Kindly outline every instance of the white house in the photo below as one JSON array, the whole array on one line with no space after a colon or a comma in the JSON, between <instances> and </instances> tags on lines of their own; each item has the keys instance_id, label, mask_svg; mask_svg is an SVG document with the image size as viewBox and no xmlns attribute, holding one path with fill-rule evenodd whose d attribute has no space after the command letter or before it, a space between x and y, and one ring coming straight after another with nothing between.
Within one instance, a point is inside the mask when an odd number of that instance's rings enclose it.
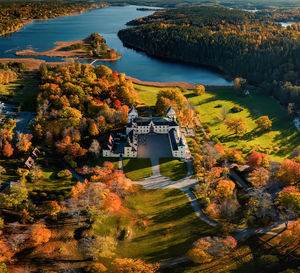
<instances>
[{"instance_id":1,"label":"white house","mask_svg":"<svg viewBox=\"0 0 300 273\"><path fill-rule=\"evenodd\" d=\"M118 134L114 136L110 136L106 144L103 148L103 157L117 157L121 155L125 157L137 157L138 139L138 135L149 134L153 133L158 134L168 134L170 146L173 157L179 158L184 160L190 157L190 152L184 136L180 127L176 120L176 114L173 108L170 106L166 112L166 117L139 117L136 109L133 106L128 113L128 122L126 126L126 135Z\"/></svg>"}]
</instances>

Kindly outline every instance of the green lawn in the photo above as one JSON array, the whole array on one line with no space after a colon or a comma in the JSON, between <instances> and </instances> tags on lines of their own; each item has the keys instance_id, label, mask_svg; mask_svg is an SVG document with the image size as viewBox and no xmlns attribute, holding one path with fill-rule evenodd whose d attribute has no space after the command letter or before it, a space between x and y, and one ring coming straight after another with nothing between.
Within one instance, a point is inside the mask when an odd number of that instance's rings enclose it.
<instances>
[{"instance_id":1,"label":"green lawn","mask_svg":"<svg viewBox=\"0 0 300 273\"><path fill-rule=\"evenodd\" d=\"M58 172L63 169L61 166L60 162L54 159L50 158L41 158L36 161L37 166L41 168L44 178L42 181L34 183L30 182L26 182L26 186L29 192L38 192L39 194L44 191L47 195L46 199L47 198L51 199L56 200L59 195L66 197L68 197L71 189L78 181L72 177L68 178L58 178L57 175Z\"/></svg>"},{"instance_id":2,"label":"green lawn","mask_svg":"<svg viewBox=\"0 0 300 273\"><path fill-rule=\"evenodd\" d=\"M184 256L191 247L193 242L200 237L213 234L214 229L198 219L193 210L186 196L180 190L172 189L165 189L163 190L142 190L127 198L123 203L126 208L124 211L105 220L103 223L94 225L94 230L97 235L116 235L118 230L126 229L131 231L128 239L119 242L117 250L117 256L123 257L140 258L147 261L161 261L178 257Z\"/></svg>"},{"instance_id":3,"label":"green lawn","mask_svg":"<svg viewBox=\"0 0 300 273\"><path fill-rule=\"evenodd\" d=\"M78 166L82 167L83 166L95 167L96 166L104 166L102 165L106 162L112 162L114 165L114 169L118 169L119 167L119 163L118 165L119 159L119 157L100 157L98 158L94 157L90 157L85 160L78 162Z\"/></svg>"},{"instance_id":4,"label":"green lawn","mask_svg":"<svg viewBox=\"0 0 300 273\"><path fill-rule=\"evenodd\" d=\"M29 73L23 75L23 77L7 85L4 85L0 87L0 95L4 95L4 97L9 96L7 101L8 103L19 104L22 106L22 110L29 111L36 111L36 98L39 91L38 87L39 83L39 80L31 74L27 74Z\"/></svg>"},{"instance_id":5,"label":"green lawn","mask_svg":"<svg viewBox=\"0 0 300 273\"><path fill-rule=\"evenodd\" d=\"M124 172L128 178L129 178L134 181L140 181L152 175L152 169L151 162L149 158L125 158L127 159L123 159L123 164Z\"/></svg>"},{"instance_id":6,"label":"green lawn","mask_svg":"<svg viewBox=\"0 0 300 273\"><path fill-rule=\"evenodd\" d=\"M289 156L292 151L300 144L300 135L296 130L291 121L287 113L273 98L255 93L251 92L251 95L246 97L238 96L232 88L212 88L200 97L191 92L185 93L186 97L195 107L198 112L198 117L202 123L207 123L211 131L209 134L213 140L217 138L223 144L229 148L236 148L247 154L254 148L260 147L261 152L269 153L270 159L279 161ZM228 132L224 123L220 118L222 108L221 105L226 107L230 110L235 106L239 106L244 109L238 113L229 113L227 118L236 117L244 117L247 123L248 131L243 137L236 137L232 134ZM255 121L258 117L264 115L268 115L273 122L273 126L271 131L263 133L257 132ZM276 152L277 147L281 149Z\"/></svg>"},{"instance_id":7,"label":"green lawn","mask_svg":"<svg viewBox=\"0 0 300 273\"><path fill-rule=\"evenodd\" d=\"M157 99L157 95L160 90L177 89L179 88L177 87L158 87L146 86L142 85L134 84L135 89L138 91L139 100L142 105L147 106L155 106L156 104Z\"/></svg>"},{"instance_id":8,"label":"green lawn","mask_svg":"<svg viewBox=\"0 0 300 273\"><path fill-rule=\"evenodd\" d=\"M159 161L160 171L161 175L165 176L171 179L171 180L176 181L186 177L188 171L186 163L176 159L172 158L160 158Z\"/></svg>"}]
</instances>

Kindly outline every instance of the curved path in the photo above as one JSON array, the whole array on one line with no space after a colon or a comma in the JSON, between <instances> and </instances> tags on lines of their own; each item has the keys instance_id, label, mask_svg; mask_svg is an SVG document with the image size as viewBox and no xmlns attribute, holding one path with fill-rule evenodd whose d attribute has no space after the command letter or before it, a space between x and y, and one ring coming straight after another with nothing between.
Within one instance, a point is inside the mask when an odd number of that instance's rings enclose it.
<instances>
[{"instance_id":1,"label":"curved path","mask_svg":"<svg viewBox=\"0 0 300 273\"><path fill-rule=\"evenodd\" d=\"M198 180L192 177L193 170L191 161L187 162L188 166L188 173L186 177L182 179L177 181L173 181L168 178L161 175L159 169L158 159L151 159L153 167L153 175L147 178L142 181L133 181L134 184L138 184L142 185L146 189L178 189L184 192L188 198L195 213L202 221L213 227L215 227L218 223L212 220L205 215L202 211L195 196L189 188L193 188L198 184ZM256 234L265 234L276 235L277 233L271 231L274 229L285 228L287 224L291 224L295 221L288 221L288 223L281 221L275 223L271 226L262 228L236 228L235 230L238 234L233 237L237 240L239 240L244 237L249 236ZM160 263L161 268L173 266L182 263L189 261L189 257L185 256L166 261ZM80 182L84 182L84 178L77 174L63 159L61 161L65 168L70 170L73 176ZM122 169L123 165L122 159L120 157L119 164L119 168Z\"/></svg>"}]
</instances>

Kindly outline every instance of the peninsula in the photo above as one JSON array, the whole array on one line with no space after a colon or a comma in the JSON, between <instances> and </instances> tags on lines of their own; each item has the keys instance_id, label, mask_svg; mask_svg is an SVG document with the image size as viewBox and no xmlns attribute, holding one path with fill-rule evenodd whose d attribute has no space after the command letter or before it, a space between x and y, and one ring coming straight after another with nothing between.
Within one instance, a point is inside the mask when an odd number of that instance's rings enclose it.
<instances>
[{"instance_id":1,"label":"peninsula","mask_svg":"<svg viewBox=\"0 0 300 273\"><path fill-rule=\"evenodd\" d=\"M59 57L63 58L86 59L94 59L102 61L113 61L121 58L121 55L116 52L115 50L108 47L105 40L101 35L94 33L93 32L90 36L82 40L63 42L55 42L56 47L46 51L42 52L37 52L33 50L22 50L15 53L15 55L20 56L36 56Z\"/></svg>"}]
</instances>

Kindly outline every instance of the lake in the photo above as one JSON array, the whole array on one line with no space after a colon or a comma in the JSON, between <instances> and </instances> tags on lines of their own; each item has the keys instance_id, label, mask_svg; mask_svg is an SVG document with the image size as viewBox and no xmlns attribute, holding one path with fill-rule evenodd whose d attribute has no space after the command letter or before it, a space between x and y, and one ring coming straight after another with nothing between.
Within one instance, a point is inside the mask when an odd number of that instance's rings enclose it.
<instances>
[{"instance_id":1,"label":"lake","mask_svg":"<svg viewBox=\"0 0 300 273\"><path fill-rule=\"evenodd\" d=\"M122 54L122 58L114 62L96 62L95 65L104 64L119 72L123 72L132 77L145 81L167 82L178 81L193 83L199 83L207 85L232 85L230 81L225 80L223 76L212 70L198 66L163 60L149 56L145 53L124 47L117 35L119 30L125 28L126 22L134 19L152 14L154 11L141 11L137 10L141 6L126 6L124 7L115 6L106 8L93 10L74 16L63 17L41 21L36 21L27 25L19 31L7 36L0 38L0 58L10 58L15 57L14 52L24 49L33 49L39 51L44 51L53 48L56 41L65 41L80 40L95 32L103 36L107 42L108 46L115 49L118 53ZM35 57L49 61L59 61L59 58L39 57Z\"/></svg>"}]
</instances>

